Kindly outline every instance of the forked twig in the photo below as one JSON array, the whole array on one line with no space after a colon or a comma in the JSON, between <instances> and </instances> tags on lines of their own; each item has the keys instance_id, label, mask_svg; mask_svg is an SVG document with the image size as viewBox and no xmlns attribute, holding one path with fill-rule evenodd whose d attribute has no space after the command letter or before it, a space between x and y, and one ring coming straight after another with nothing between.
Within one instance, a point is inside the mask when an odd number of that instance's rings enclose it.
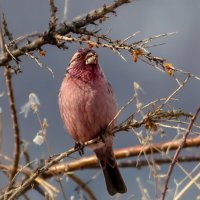
<instances>
[{"instance_id":1,"label":"forked twig","mask_svg":"<svg viewBox=\"0 0 200 200\"><path fill-rule=\"evenodd\" d=\"M199 107L196 112L191 119L186 132L185 133L182 140L181 141L179 146L178 149L177 149L172 161L170 165L167 173L165 182L162 193L161 198L161 200L164 200L165 198L165 197L168 187L169 180L174 167L177 161L177 159L182 149L186 142L186 140L191 130L194 123L195 122L198 115L200 111L200 107Z\"/></svg>"}]
</instances>

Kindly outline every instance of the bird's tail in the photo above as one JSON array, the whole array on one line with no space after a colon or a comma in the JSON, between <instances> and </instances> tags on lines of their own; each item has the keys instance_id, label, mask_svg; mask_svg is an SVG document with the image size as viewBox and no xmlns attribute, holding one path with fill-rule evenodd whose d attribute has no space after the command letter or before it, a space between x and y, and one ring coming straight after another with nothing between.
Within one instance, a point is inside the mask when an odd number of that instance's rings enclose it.
<instances>
[{"instance_id":1,"label":"bird's tail","mask_svg":"<svg viewBox=\"0 0 200 200\"><path fill-rule=\"evenodd\" d=\"M112 146L106 146L106 145L103 147L95 150L96 155L99 161L101 167L103 171L107 188L108 191L110 195L114 195L117 193L125 193L127 190L126 186L121 175L115 159L114 154L112 148Z\"/></svg>"}]
</instances>

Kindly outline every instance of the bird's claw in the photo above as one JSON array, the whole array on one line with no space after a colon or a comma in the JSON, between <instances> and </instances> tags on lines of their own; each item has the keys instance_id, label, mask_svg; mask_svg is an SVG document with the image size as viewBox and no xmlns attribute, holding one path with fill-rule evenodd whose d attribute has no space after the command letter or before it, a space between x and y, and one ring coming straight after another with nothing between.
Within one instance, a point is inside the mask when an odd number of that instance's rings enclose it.
<instances>
[{"instance_id":1,"label":"bird's claw","mask_svg":"<svg viewBox=\"0 0 200 200\"><path fill-rule=\"evenodd\" d=\"M102 133L99 137L101 142L105 143L105 138L103 134Z\"/></svg>"},{"instance_id":2,"label":"bird's claw","mask_svg":"<svg viewBox=\"0 0 200 200\"><path fill-rule=\"evenodd\" d=\"M82 142L75 142L75 144L74 148L78 150L80 156L82 156L84 153L84 146L80 143Z\"/></svg>"}]
</instances>

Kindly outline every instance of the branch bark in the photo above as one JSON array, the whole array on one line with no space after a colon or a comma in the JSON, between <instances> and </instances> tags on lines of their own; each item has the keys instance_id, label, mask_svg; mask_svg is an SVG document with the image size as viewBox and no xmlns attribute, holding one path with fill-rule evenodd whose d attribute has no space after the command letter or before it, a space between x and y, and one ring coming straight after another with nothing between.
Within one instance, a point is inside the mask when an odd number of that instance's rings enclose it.
<instances>
[{"instance_id":1,"label":"branch bark","mask_svg":"<svg viewBox=\"0 0 200 200\"><path fill-rule=\"evenodd\" d=\"M16 174L19 162L20 154L20 134L18 121L17 117L17 113L15 105L14 96L12 87L11 76L10 69L6 67L5 72L6 81L8 92L9 101L10 103L11 115L13 123L14 139L15 143L14 151L13 170L10 177L10 179L11 181L14 176Z\"/></svg>"},{"instance_id":2,"label":"branch bark","mask_svg":"<svg viewBox=\"0 0 200 200\"><path fill-rule=\"evenodd\" d=\"M115 13L115 9L116 9L122 5L131 2L130 0L116 0L113 4L109 5L105 5L88 13L88 14L80 19L77 19L68 24L62 23L61 23L57 25L58 28L56 29L44 31L44 32L39 34L40 36L33 40L29 43L22 45L21 47L11 51L11 55L9 53L6 52L1 55L0 56L0 66L4 65L8 62L12 60L11 56L12 54L17 60L20 56L25 55L26 52L30 52L41 48L43 45L48 44L56 44L54 36L57 34L61 35L65 35L71 32L73 33L77 33L79 29L86 26L90 24L94 24L95 22L96 21L104 16L109 13Z\"/></svg>"}]
</instances>

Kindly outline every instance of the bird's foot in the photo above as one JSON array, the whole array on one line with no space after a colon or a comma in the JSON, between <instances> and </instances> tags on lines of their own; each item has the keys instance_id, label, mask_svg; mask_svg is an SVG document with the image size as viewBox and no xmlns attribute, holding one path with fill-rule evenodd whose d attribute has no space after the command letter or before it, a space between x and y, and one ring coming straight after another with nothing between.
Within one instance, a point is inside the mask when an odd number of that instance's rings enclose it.
<instances>
[{"instance_id":1,"label":"bird's foot","mask_svg":"<svg viewBox=\"0 0 200 200\"><path fill-rule=\"evenodd\" d=\"M103 131L99 137L101 142L105 143L105 137L103 133L104 133Z\"/></svg>"},{"instance_id":2,"label":"bird's foot","mask_svg":"<svg viewBox=\"0 0 200 200\"><path fill-rule=\"evenodd\" d=\"M105 143L106 135L106 128L102 129L99 135L99 138L102 143Z\"/></svg>"},{"instance_id":3,"label":"bird's foot","mask_svg":"<svg viewBox=\"0 0 200 200\"><path fill-rule=\"evenodd\" d=\"M82 156L84 153L84 147L82 143L80 142L75 142L75 144L74 148L78 150L80 156Z\"/></svg>"}]
</instances>

